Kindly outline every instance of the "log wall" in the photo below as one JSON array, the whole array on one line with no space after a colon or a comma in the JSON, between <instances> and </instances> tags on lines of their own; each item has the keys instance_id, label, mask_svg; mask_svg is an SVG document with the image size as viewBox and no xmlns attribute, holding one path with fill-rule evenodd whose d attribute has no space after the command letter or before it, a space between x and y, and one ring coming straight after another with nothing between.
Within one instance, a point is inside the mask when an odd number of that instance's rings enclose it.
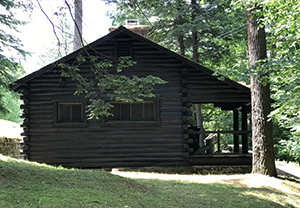
<instances>
[{"instance_id":1,"label":"log wall","mask_svg":"<svg viewBox=\"0 0 300 208\"><path fill-rule=\"evenodd\" d=\"M54 109L53 105L54 97L65 96L72 96L76 88L76 84L67 79L66 86L60 86L59 68L54 69L35 78L28 82L23 94L24 105L22 105L24 112L23 116L25 120L23 125L24 129L25 143L26 147L24 151L27 155L29 160L68 167L96 168L101 167L146 166L161 165L165 166L188 165L188 146L183 142L182 131L183 124L182 119L183 106L182 103L181 62L155 49L144 43L138 41L130 40L132 45L132 55L137 64L129 69L124 69L122 73L128 75L146 76L151 74L160 77L168 82L168 84L156 86L154 92L157 96L157 102L159 102L159 113L160 117L158 122L104 122L93 120L89 120L85 123L81 124L65 124L59 123L55 124L54 119ZM107 55L113 56L115 44L113 40L94 48L96 50ZM88 65L80 67L82 71L88 70Z\"/></svg>"},{"instance_id":2,"label":"log wall","mask_svg":"<svg viewBox=\"0 0 300 208\"><path fill-rule=\"evenodd\" d=\"M190 148L188 131L190 123L188 118L191 114L190 108L193 103L248 102L250 98L237 89L200 70L165 52L154 47L149 43L135 39L122 33L113 38L94 46L92 51L88 49L91 56L100 53L110 56L125 55L129 53L138 64L123 70L121 74L142 76L155 75L169 82L167 84L155 86L155 91L159 120L150 122L115 122L99 120L88 120L81 124L64 124L55 122L56 112L55 101L64 97L69 99L74 93L76 89L76 84L70 80L64 80L65 85L61 83L60 70L57 66L28 81L20 87L24 104L22 105L24 122L24 152L29 160L56 165L62 165L66 167L88 168L138 166L182 166L189 165L189 153L194 150ZM81 66L82 73L87 73L89 69L89 64ZM85 100L81 97L77 97L78 100Z\"/></svg>"}]
</instances>

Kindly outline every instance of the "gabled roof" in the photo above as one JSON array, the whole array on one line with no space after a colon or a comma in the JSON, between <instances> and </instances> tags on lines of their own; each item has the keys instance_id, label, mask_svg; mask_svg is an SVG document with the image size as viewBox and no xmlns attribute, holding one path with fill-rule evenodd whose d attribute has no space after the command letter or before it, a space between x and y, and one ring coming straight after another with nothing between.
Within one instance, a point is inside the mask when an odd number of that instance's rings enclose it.
<instances>
[{"instance_id":1,"label":"gabled roof","mask_svg":"<svg viewBox=\"0 0 300 208\"><path fill-rule=\"evenodd\" d=\"M55 67L59 64L67 61L75 57L84 50L89 50L102 43L108 40L112 39L119 34L123 33L135 39L148 44L153 47L185 63L202 71L203 72L208 74L212 76L216 72L195 62L166 48L154 42L135 33L129 30L122 26L103 37L91 43L76 51L38 70L14 82L10 87L11 90L18 91L18 89L29 81L47 72ZM225 78L224 82L240 90L250 94L250 90L249 88L234 81L224 76L219 74Z\"/></svg>"}]
</instances>

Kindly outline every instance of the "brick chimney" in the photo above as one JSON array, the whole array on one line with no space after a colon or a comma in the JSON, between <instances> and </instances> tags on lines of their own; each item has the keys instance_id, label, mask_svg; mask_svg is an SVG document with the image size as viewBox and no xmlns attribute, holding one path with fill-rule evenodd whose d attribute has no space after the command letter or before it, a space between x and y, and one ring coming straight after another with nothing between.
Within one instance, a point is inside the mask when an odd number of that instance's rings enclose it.
<instances>
[{"instance_id":1,"label":"brick chimney","mask_svg":"<svg viewBox=\"0 0 300 208\"><path fill-rule=\"evenodd\" d=\"M149 29L149 26L143 25L139 25L139 20L137 19L127 19L126 18L124 27L130 30L131 31L136 33L146 38L147 38L147 34ZM115 26L113 26L109 28L109 32L111 32L117 29L119 27Z\"/></svg>"}]
</instances>

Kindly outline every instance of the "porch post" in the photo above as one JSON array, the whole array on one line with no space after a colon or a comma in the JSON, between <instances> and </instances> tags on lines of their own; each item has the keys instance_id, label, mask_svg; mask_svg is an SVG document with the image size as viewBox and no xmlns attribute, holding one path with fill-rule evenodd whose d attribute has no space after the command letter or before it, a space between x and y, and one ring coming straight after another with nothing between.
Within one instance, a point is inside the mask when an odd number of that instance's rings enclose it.
<instances>
[{"instance_id":1,"label":"porch post","mask_svg":"<svg viewBox=\"0 0 300 208\"><path fill-rule=\"evenodd\" d=\"M237 110L233 110L233 123L234 131L238 131L239 129L239 111ZM235 153L239 153L239 135L235 133L233 134L234 136L234 151Z\"/></svg>"},{"instance_id":2,"label":"porch post","mask_svg":"<svg viewBox=\"0 0 300 208\"><path fill-rule=\"evenodd\" d=\"M246 106L242 106L242 131L246 131L248 130L247 125L247 113ZM248 152L248 134L244 133L243 135L242 133L242 152L243 154L247 154Z\"/></svg>"}]
</instances>

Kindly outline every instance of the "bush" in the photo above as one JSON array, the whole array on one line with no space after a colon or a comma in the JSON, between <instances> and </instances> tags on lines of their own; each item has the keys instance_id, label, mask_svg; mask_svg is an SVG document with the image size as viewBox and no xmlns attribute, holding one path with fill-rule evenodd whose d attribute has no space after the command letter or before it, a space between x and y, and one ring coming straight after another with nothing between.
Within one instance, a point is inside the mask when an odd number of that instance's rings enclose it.
<instances>
[{"instance_id":1,"label":"bush","mask_svg":"<svg viewBox=\"0 0 300 208\"><path fill-rule=\"evenodd\" d=\"M279 150L277 156L276 154L277 159L282 160L289 162L295 162L299 164L300 164L300 138L295 136L293 137L292 137L288 140L281 140L278 145L274 145L279 148L277 149Z\"/></svg>"},{"instance_id":2,"label":"bush","mask_svg":"<svg viewBox=\"0 0 300 208\"><path fill-rule=\"evenodd\" d=\"M9 156L15 158L22 158L21 154L20 153L21 147L20 143L21 139L17 138L14 138L0 137L0 154L1 154L5 156Z\"/></svg>"}]
</instances>

